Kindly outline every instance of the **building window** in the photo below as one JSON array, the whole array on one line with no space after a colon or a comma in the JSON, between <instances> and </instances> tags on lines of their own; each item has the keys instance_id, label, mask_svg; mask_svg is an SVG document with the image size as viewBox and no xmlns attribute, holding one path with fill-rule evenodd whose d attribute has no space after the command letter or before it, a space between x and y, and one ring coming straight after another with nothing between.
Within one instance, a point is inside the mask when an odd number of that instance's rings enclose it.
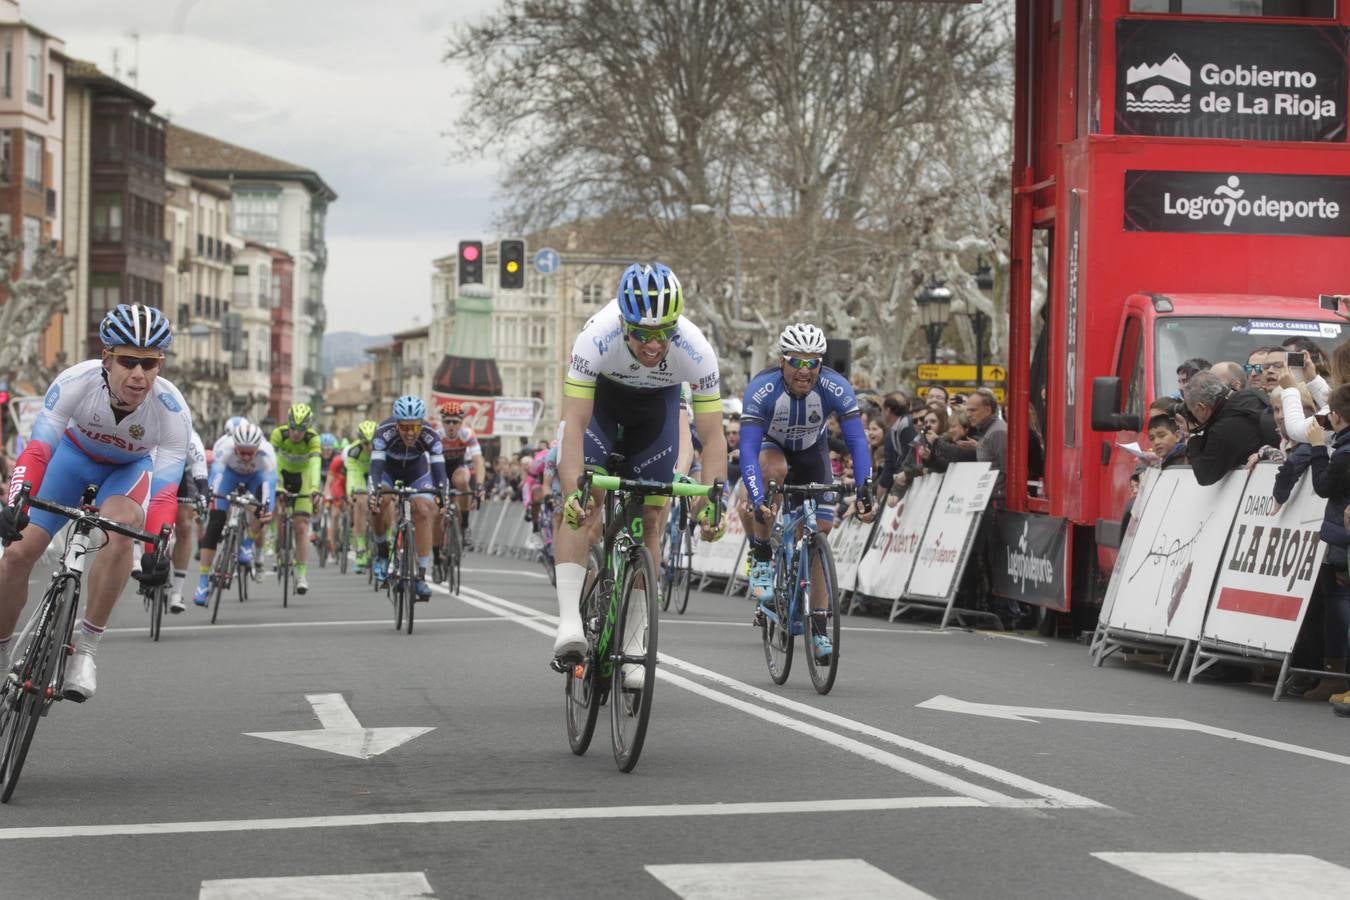
<instances>
[{"instance_id":1,"label":"building window","mask_svg":"<svg viewBox=\"0 0 1350 900\"><path fill-rule=\"evenodd\" d=\"M277 245L279 238L279 192L264 190L236 190L233 195L232 209L234 221L233 231L242 238Z\"/></svg>"},{"instance_id":2,"label":"building window","mask_svg":"<svg viewBox=\"0 0 1350 900\"><path fill-rule=\"evenodd\" d=\"M44 184L43 164L44 160L44 142L42 137L25 132L24 165L23 181L26 188L41 191Z\"/></svg>"},{"instance_id":3,"label":"building window","mask_svg":"<svg viewBox=\"0 0 1350 900\"><path fill-rule=\"evenodd\" d=\"M101 320L106 313L121 303L121 276L115 273L93 273L90 278L90 289L89 322L95 322Z\"/></svg>"},{"instance_id":4,"label":"building window","mask_svg":"<svg viewBox=\"0 0 1350 900\"><path fill-rule=\"evenodd\" d=\"M123 195L119 193L100 192L93 195L91 206L92 230L92 241L97 242L120 242L122 238L123 210L122 211Z\"/></svg>"},{"instance_id":5,"label":"building window","mask_svg":"<svg viewBox=\"0 0 1350 900\"><path fill-rule=\"evenodd\" d=\"M13 133L11 129L0 129L0 183L9 184L12 180L13 140Z\"/></svg>"},{"instance_id":6,"label":"building window","mask_svg":"<svg viewBox=\"0 0 1350 900\"><path fill-rule=\"evenodd\" d=\"M248 266L237 265L233 267L233 301L235 308L243 308L251 305L249 296L250 280L250 270Z\"/></svg>"},{"instance_id":7,"label":"building window","mask_svg":"<svg viewBox=\"0 0 1350 900\"><path fill-rule=\"evenodd\" d=\"M13 79L13 32L6 32L3 36L3 69L0 73L0 93L7 99L12 97Z\"/></svg>"},{"instance_id":8,"label":"building window","mask_svg":"<svg viewBox=\"0 0 1350 900\"><path fill-rule=\"evenodd\" d=\"M26 95L29 103L39 106L45 105L44 91L45 75L40 42L34 37L34 42L37 46L29 50L27 57L27 71L26 75L27 91Z\"/></svg>"},{"instance_id":9,"label":"building window","mask_svg":"<svg viewBox=\"0 0 1350 900\"><path fill-rule=\"evenodd\" d=\"M584 304L591 305L597 305L607 302L608 298L603 285L591 283L584 286L582 299Z\"/></svg>"}]
</instances>

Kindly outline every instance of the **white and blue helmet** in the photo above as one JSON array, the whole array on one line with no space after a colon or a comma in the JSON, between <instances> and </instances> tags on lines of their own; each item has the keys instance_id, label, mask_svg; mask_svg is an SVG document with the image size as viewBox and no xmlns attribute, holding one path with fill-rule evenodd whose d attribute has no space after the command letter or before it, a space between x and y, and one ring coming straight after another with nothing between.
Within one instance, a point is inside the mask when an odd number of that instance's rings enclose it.
<instances>
[{"instance_id":1,"label":"white and blue helmet","mask_svg":"<svg viewBox=\"0 0 1350 900\"><path fill-rule=\"evenodd\" d=\"M648 265L632 264L621 275L617 296L619 308L623 319L631 325L646 327L662 327L674 324L683 312L683 296L681 284L670 268L659 262Z\"/></svg>"},{"instance_id":2,"label":"white and blue helmet","mask_svg":"<svg viewBox=\"0 0 1350 900\"><path fill-rule=\"evenodd\" d=\"M99 335L105 347L132 347L142 349L166 350L172 343L172 330L168 321L157 308L137 304L119 304L105 315L99 327Z\"/></svg>"},{"instance_id":3,"label":"white and blue helmet","mask_svg":"<svg viewBox=\"0 0 1350 900\"><path fill-rule=\"evenodd\" d=\"M406 395L397 399L393 405L393 417L397 420L424 420L426 416L426 405L421 398L410 395Z\"/></svg>"}]
</instances>

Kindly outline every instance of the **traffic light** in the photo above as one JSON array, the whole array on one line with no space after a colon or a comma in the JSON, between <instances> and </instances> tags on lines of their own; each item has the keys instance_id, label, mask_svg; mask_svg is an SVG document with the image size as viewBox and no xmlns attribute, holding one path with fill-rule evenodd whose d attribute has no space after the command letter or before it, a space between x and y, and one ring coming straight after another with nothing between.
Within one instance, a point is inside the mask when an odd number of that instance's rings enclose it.
<instances>
[{"instance_id":1,"label":"traffic light","mask_svg":"<svg viewBox=\"0 0 1350 900\"><path fill-rule=\"evenodd\" d=\"M483 245L481 241L460 241L459 246L458 277L458 285L483 284L483 274L482 263Z\"/></svg>"},{"instance_id":2,"label":"traffic light","mask_svg":"<svg viewBox=\"0 0 1350 900\"><path fill-rule=\"evenodd\" d=\"M521 240L502 240L499 246L499 263L500 267L499 280L500 287L504 289L522 289L525 285L525 242Z\"/></svg>"}]
</instances>

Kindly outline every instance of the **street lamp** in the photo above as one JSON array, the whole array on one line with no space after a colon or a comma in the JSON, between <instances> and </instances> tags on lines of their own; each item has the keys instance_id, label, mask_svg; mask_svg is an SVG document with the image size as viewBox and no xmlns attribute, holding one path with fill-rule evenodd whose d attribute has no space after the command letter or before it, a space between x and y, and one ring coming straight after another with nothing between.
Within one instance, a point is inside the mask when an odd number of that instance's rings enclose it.
<instances>
[{"instance_id":1,"label":"street lamp","mask_svg":"<svg viewBox=\"0 0 1350 900\"><path fill-rule=\"evenodd\" d=\"M983 387L984 338L990 324L990 317L981 310L977 309L970 314L975 341L976 373L976 381L977 387ZM994 284L992 270L988 263L981 256L974 276L977 286L982 293L992 291Z\"/></svg>"},{"instance_id":2,"label":"street lamp","mask_svg":"<svg viewBox=\"0 0 1350 900\"><path fill-rule=\"evenodd\" d=\"M929 282L919 293L915 299L918 306L920 320L929 344L931 365L937 363L937 350L941 334L950 317L952 294L937 278L930 278Z\"/></svg>"},{"instance_id":3,"label":"street lamp","mask_svg":"<svg viewBox=\"0 0 1350 900\"><path fill-rule=\"evenodd\" d=\"M743 276L741 252L735 227L724 210L717 208L705 203L695 203L690 205L690 213L701 216L716 215L725 225L731 237L734 256L735 274L735 282L733 300L733 318L736 322L742 319L742 292Z\"/></svg>"}]
</instances>

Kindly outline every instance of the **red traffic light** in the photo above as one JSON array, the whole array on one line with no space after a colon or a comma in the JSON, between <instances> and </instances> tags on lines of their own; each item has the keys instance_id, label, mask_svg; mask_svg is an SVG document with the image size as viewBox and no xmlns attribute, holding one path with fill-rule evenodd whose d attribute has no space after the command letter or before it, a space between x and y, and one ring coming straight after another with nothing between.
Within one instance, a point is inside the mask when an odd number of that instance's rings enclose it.
<instances>
[{"instance_id":1,"label":"red traffic light","mask_svg":"<svg viewBox=\"0 0 1350 900\"><path fill-rule=\"evenodd\" d=\"M465 260L471 262L477 260L479 256L479 250L477 246L473 244L466 244L462 249L462 255Z\"/></svg>"}]
</instances>

